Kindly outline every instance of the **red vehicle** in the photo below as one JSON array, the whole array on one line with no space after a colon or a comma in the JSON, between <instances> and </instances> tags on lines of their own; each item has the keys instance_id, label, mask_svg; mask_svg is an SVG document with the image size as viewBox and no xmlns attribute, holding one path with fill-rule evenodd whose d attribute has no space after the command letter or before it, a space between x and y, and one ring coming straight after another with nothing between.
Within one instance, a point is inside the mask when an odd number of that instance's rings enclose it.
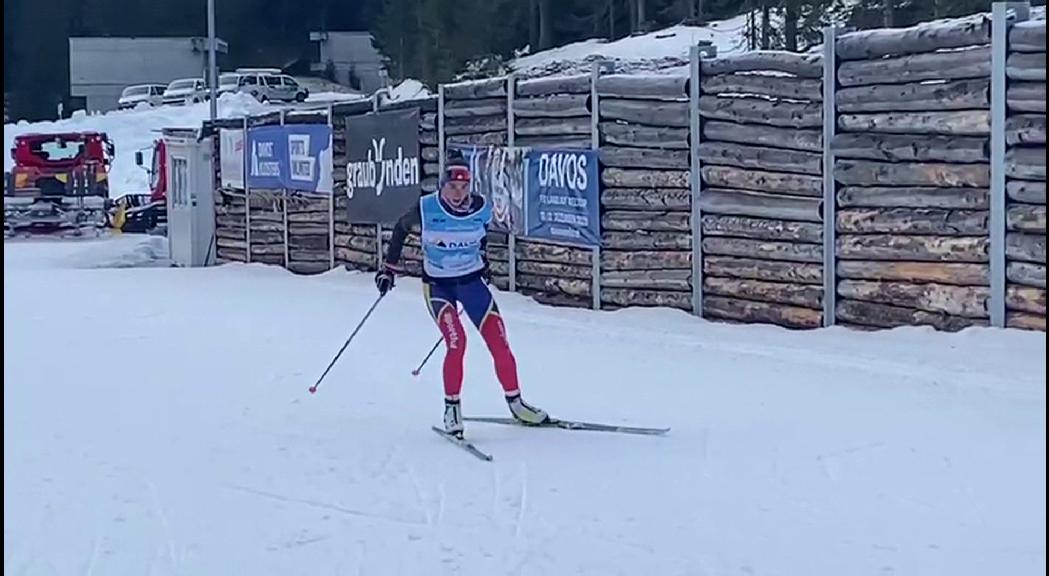
<instances>
[{"instance_id":1,"label":"red vehicle","mask_svg":"<svg viewBox=\"0 0 1049 576\"><path fill-rule=\"evenodd\" d=\"M143 150L136 151L135 160L137 165L146 169L150 176L149 193L141 193L127 194L116 199L116 204L112 217L114 226L124 232L141 233L160 233L166 228L166 180L167 165L166 146L161 138L154 142L152 149L152 164L149 169L144 166Z\"/></svg>"},{"instance_id":2,"label":"red vehicle","mask_svg":"<svg viewBox=\"0 0 1049 576\"><path fill-rule=\"evenodd\" d=\"M4 198L5 218L5 235L40 232L49 233L73 231L78 234L88 229L101 230L108 225L109 189L108 176L115 150L105 133L93 132L49 134L25 134L16 137L11 153L15 165L9 176Z\"/></svg>"}]
</instances>

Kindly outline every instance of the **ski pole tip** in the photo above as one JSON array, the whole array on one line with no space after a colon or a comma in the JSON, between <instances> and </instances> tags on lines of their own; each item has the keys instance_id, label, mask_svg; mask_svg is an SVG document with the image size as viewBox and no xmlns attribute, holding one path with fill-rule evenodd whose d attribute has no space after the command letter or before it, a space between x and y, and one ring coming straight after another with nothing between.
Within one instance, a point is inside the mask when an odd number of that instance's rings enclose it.
<instances>
[{"instance_id":1,"label":"ski pole tip","mask_svg":"<svg viewBox=\"0 0 1049 576\"><path fill-rule=\"evenodd\" d=\"M317 390L317 388L316 386L312 386L308 389L311 394L315 394Z\"/></svg>"}]
</instances>

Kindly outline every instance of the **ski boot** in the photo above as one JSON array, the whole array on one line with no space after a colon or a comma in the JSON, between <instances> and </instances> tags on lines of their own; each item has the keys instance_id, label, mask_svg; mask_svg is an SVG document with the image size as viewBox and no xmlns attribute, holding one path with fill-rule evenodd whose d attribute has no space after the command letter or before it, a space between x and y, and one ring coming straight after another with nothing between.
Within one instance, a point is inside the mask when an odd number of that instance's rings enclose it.
<instances>
[{"instance_id":1,"label":"ski boot","mask_svg":"<svg viewBox=\"0 0 1049 576\"><path fill-rule=\"evenodd\" d=\"M453 399L445 398L444 423L444 428L447 433L461 439L463 436L464 427L462 417L460 402L458 398Z\"/></svg>"},{"instance_id":2,"label":"ski boot","mask_svg":"<svg viewBox=\"0 0 1049 576\"><path fill-rule=\"evenodd\" d=\"M513 417L519 422L526 425L539 425L549 421L549 417L547 413L526 403L521 397L520 391L515 394L506 396L506 400L510 411Z\"/></svg>"}]
</instances>

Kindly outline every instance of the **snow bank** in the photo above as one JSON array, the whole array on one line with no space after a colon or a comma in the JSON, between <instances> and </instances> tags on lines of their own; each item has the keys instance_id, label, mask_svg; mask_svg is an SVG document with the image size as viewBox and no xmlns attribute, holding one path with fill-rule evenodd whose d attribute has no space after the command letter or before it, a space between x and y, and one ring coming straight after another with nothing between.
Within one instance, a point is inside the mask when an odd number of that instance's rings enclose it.
<instances>
[{"instance_id":1,"label":"snow bank","mask_svg":"<svg viewBox=\"0 0 1049 576\"><path fill-rule=\"evenodd\" d=\"M20 134L42 132L102 131L108 134L116 149L116 154L110 174L110 196L116 197L129 193L147 193L149 189L149 179L146 170L136 165L134 160L135 152L143 148L147 165L151 160L151 150L154 139L159 138L161 129L174 127L199 128L203 122L209 118L209 104L205 102L186 106L163 106L151 108L141 104L138 109L90 115L78 110L69 118L58 121L10 124L4 124L5 172L12 170L13 162L8 151L13 147L15 137ZM258 114L272 108L259 102L246 93L223 94L218 101L219 117L238 117L250 114Z\"/></svg>"},{"instance_id":2,"label":"snow bank","mask_svg":"<svg viewBox=\"0 0 1049 576\"><path fill-rule=\"evenodd\" d=\"M399 101L419 99L425 98L433 95L426 85L418 80L409 78L404 80L399 84L390 90L388 97L384 98L384 101Z\"/></svg>"}]
</instances>

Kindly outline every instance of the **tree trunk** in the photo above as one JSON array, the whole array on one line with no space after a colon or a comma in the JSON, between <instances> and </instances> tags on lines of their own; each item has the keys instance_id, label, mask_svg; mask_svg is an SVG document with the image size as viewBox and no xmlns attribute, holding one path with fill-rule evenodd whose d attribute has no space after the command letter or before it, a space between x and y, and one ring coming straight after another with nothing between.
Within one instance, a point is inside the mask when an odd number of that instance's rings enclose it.
<instances>
[{"instance_id":1,"label":"tree trunk","mask_svg":"<svg viewBox=\"0 0 1049 576\"><path fill-rule=\"evenodd\" d=\"M819 244L822 238L822 224L737 216L720 216L709 214L704 214L701 221L703 234L709 236L723 236L780 241L789 241Z\"/></svg>"},{"instance_id":2,"label":"tree trunk","mask_svg":"<svg viewBox=\"0 0 1049 576\"><path fill-rule=\"evenodd\" d=\"M1046 147L1039 148L1010 148L1006 154L1006 176L1013 178L1046 182Z\"/></svg>"},{"instance_id":3,"label":"tree trunk","mask_svg":"<svg viewBox=\"0 0 1049 576\"><path fill-rule=\"evenodd\" d=\"M1008 56L1006 71L1007 77L1011 80L1034 81L1046 82L1046 65L1044 48L1043 44L1043 51L1039 53L1013 53Z\"/></svg>"},{"instance_id":4,"label":"tree trunk","mask_svg":"<svg viewBox=\"0 0 1049 576\"><path fill-rule=\"evenodd\" d=\"M602 216L602 230L630 232L641 230L655 232L690 232L690 214L680 212L616 211L612 210L605 212Z\"/></svg>"},{"instance_id":5,"label":"tree trunk","mask_svg":"<svg viewBox=\"0 0 1049 576\"><path fill-rule=\"evenodd\" d=\"M585 94L551 94L546 96L530 97L520 97L515 99L513 108L515 117L520 118L552 118L585 117L589 118L590 113L589 106L589 96Z\"/></svg>"},{"instance_id":6,"label":"tree trunk","mask_svg":"<svg viewBox=\"0 0 1049 576\"><path fill-rule=\"evenodd\" d=\"M868 235L844 235L837 238L837 256L842 259L923 261L930 262L958 262L981 263L989 262L989 239L985 237L958 237L876 234Z\"/></svg>"},{"instance_id":7,"label":"tree trunk","mask_svg":"<svg viewBox=\"0 0 1049 576\"><path fill-rule=\"evenodd\" d=\"M1013 310L1037 314L1045 316L1046 312L1046 290L1043 288L1039 288L1011 285L1006 289L1006 305L1009 310Z\"/></svg>"},{"instance_id":8,"label":"tree trunk","mask_svg":"<svg viewBox=\"0 0 1049 576\"><path fill-rule=\"evenodd\" d=\"M699 100L699 112L705 118L742 123L748 123L797 128L822 128L822 106L818 103L805 103L785 101L773 101L757 98L741 98L710 96L702 96Z\"/></svg>"},{"instance_id":9,"label":"tree trunk","mask_svg":"<svg viewBox=\"0 0 1049 576\"><path fill-rule=\"evenodd\" d=\"M822 324L822 315L820 311L807 308L778 304L750 301L719 296L711 296L703 299L703 316L707 318L722 319L741 322L774 324L792 328L819 328Z\"/></svg>"},{"instance_id":10,"label":"tree trunk","mask_svg":"<svg viewBox=\"0 0 1049 576\"><path fill-rule=\"evenodd\" d=\"M892 112L861 114L843 114L838 117L838 127L844 132L875 132L901 134L942 134L954 136L984 136L990 134L990 112L986 110L967 110L961 111L927 112Z\"/></svg>"},{"instance_id":11,"label":"tree trunk","mask_svg":"<svg viewBox=\"0 0 1049 576\"><path fill-rule=\"evenodd\" d=\"M719 237L707 237L703 239L702 246L705 254L774 260L781 261L816 263L822 263L822 246L814 244L800 244L792 242L785 242Z\"/></svg>"},{"instance_id":12,"label":"tree trunk","mask_svg":"<svg viewBox=\"0 0 1049 576\"><path fill-rule=\"evenodd\" d=\"M590 90L590 81L589 74L575 74L577 75L553 76L522 80L516 85L516 95L521 97L550 96L568 94L584 94L588 99Z\"/></svg>"},{"instance_id":13,"label":"tree trunk","mask_svg":"<svg viewBox=\"0 0 1049 576\"><path fill-rule=\"evenodd\" d=\"M865 280L840 280L837 289L838 294L844 298L908 307L930 312L936 312L973 318L984 318L988 316L987 305L990 289L986 287L944 285L932 283L915 284L903 282L869 281Z\"/></svg>"},{"instance_id":14,"label":"tree trunk","mask_svg":"<svg viewBox=\"0 0 1049 576\"><path fill-rule=\"evenodd\" d=\"M936 84L917 83L899 84L880 84L843 88L836 93L837 111L846 113L865 112L942 111L952 110L989 109L990 93L990 81L984 77L979 79L968 79Z\"/></svg>"},{"instance_id":15,"label":"tree trunk","mask_svg":"<svg viewBox=\"0 0 1049 576\"><path fill-rule=\"evenodd\" d=\"M1016 23L1009 29L1009 51L1026 52L1045 52L1046 48L1046 23L1044 19L1040 19Z\"/></svg>"},{"instance_id":16,"label":"tree trunk","mask_svg":"<svg viewBox=\"0 0 1049 576\"><path fill-rule=\"evenodd\" d=\"M842 133L836 135L831 144L836 157L877 160L890 162L937 161L956 163L976 163L989 161L989 144L986 137L939 136L922 136L891 134L853 133Z\"/></svg>"},{"instance_id":17,"label":"tree trunk","mask_svg":"<svg viewBox=\"0 0 1049 576\"><path fill-rule=\"evenodd\" d=\"M875 60L885 56L916 53L927 53L942 49L960 48L990 43L990 19L985 16L980 18L966 18L944 22L924 22L911 27L888 30L878 29L847 33L838 38L836 49L838 58L842 60ZM886 0L882 0L883 20L893 13L893 3ZM893 24L885 23L885 28L892 28Z\"/></svg>"},{"instance_id":18,"label":"tree trunk","mask_svg":"<svg viewBox=\"0 0 1049 576\"><path fill-rule=\"evenodd\" d=\"M822 170L822 154L817 153L723 142L700 142L699 151L700 162L705 164L734 166L744 168L771 170L813 175L819 175Z\"/></svg>"},{"instance_id":19,"label":"tree trunk","mask_svg":"<svg viewBox=\"0 0 1049 576\"><path fill-rule=\"evenodd\" d=\"M689 188L689 171L607 168L601 171L601 181L605 186L614 187L660 188Z\"/></svg>"},{"instance_id":20,"label":"tree trunk","mask_svg":"<svg viewBox=\"0 0 1049 576\"><path fill-rule=\"evenodd\" d=\"M1008 145L1046 145L1046 114L1022 114L1009 116L1006 120L1006 141Z\"/></svg>"},{"instance_id":21,"label":"tree trunk","mask_svg":"<svg viewBox=\"0 0 1049 576\"><path fill-rule=\"evenodd\" d=\"M690 292L691 288L690 278L691 270L631 270L629 271L602 271L602 292L607 288L618 289L635 289L668 290Z\"/></svg>"},{"instance_id":22,"label":"tree trunk","mask_svg":"<svg viewBox=\"0 0 1049 576\"><path fill-rule=\"evenodd\" d=\"M1046 266L1043 264L1036 264L1025 262L1008 262L1007 267L1007 278L1009 282L1046 289Z\"/></svg>"},{"instance_id":23,"label":"tree trunk","mask_svg":"<svg viewBox=\"0 0 1049 576\"><path fill-rule=\"evenodd\" d=\"M771 43L772 26L771 24L769 0L762 0L761 11L761 48L764 50L768 50L772 48Z\"/></svg>"},{"instance_id":24,"label":"tree trunk","mask_svg":"<svg viewBox=\"0 0 1049 576\"><path fill-rule=\"evenodd\" d=\"M1008 207L1007 212L1007 226L1008 230L1024 232L1029 232L1046 234L1046 208L1045 204L1039 205L1015 204Z\"/></svg>"},{"instance_id":25,"label":"tree trunk","mask_svg":"<svg viewBox=\"0 0 1049 576\"><path fill-rule=\"evenodd\" d=\"M822 285L822 266L817 264L790 262L782 262L735 257L713 256L705 256L703 264L704 274L719 277L747 278L757 280Z\"/></svg>"},{"instance_id":26,"label":"tree trunk","mask_svg":"<svg viewBox=\"0 0 1049 576\"><path fill-rule=\"evenodd\" d=\"M1039 264L1046 265L1046 237L1044 234L1038 235L1015 232L1011 232L1006 234L1006 255L1010 259Z\"/></svg>"},{"instance_id":27,"label":"tree trunk","mask_svg":"<svg viewBox=\"0 0 1049 576\"><path fill-rule=\"evenodd\" d=\"M624 168L663 168L681 170L688 170L690 166L689 152L684 150L658 150L646 148L634 148L614 146L604 146L599 151L602 166Z\"/></svg>"},{"instance_id":28,"label":"tree trunk","mask_svg":"<svg viewBox=\"0 0 1049 576\"><path fill-rule=\"evenodd\" d=\"M691 236L689 232L671 231L658 231L636 230L624 231L602 230L602 247L606 249L631 250L691 250Z\"/></svg>"},{"instance_id":29,"label":"tree trunk","mask_svg":"<svg viewBox=\"0 0 1049 576\"><path fill-rule=\"evenodd\" d=\"M717 141L756 145L813 152L822 152L822 131L767 126L710 120L702 123L703 136L705 141Z\"/></svg>"},{"instance_id":30,"label":"tree trunk","mask_svg":"<svg viewBox=\"0 0 1049 576\"><path fill-rule=\"evenodd\" d=\"M851 185L882 185L986 188L990 185L990 166L985 164L911 163L890 163L860 160L838 159L835 163L835 179L842 184Z\"/></svg>"},{"instance_id":31,"label":"tree trunk","mask_svg":"<svg viewBox=\"0 0 1049 576\"><path fill-rule=\"evenodd\" d=\"M989 282L989 266L985 264L926 262L905 261L897 262L880 261L840 260L837 264L837 275L844 279L863 280L900 281L920 283L933 282L942 284L987 286Z\"/></svg>"},{"instance_id":32,"label":"tree trunk","mask_svg":"<svg viewBox=\"0 0 1049 576\"><path fill-rule=\"evenodd\" d=\"M913 326L928 325L940 330L949 331L958 331L971 326L986 326L990 323L985 319L968 318L883 304L844 299L837 302L837 318L843 321L862 325L886 328L893 328L903 326Z\"/></svg>"},{"instance_id":33,"label":"tree trunk","mask_svg":"<svg viewBox=\"0 0 1049 576\"><path fill-rule=\"evenodd\" d=\"M666 149L689 150L689 130L685 128L654 127L608 122L602 122L599 127L602 141L612 144L623 146Z\"/></svg>"},{"instance_id":34,"label":"tree trunk","mask_svg":"<svg viewBox=\"0 0 1049 576\"><path fill-rule=\"evenodd\" d=\"M1045 314L1039 315L1031 314L1020 312L1007 312L1006 326L1010 328L1016 328L1021 329L1046 331L1046 318Z\"/></svg>"},{"instance_id":35,"label":"tree trunk","mask_svg":"<svg viewBox=\"0 0 1049 576\"><path fill-rule=\"evenodd\" d=\"M777 72L783 72L805 78L823 78L822 57L818 54L801 54L783 51L752 51L701 61L702 76L742 72L772 71Z\"/></svg>"},{"instance_id":36,"label":"tree trunk","mask_svg":"<svg viewBox=\"0 0 1049 576\"><path fill-rule=\"evenodd\" d=\"M856 60L842 62L838 70L839 83L843 86L851 86L916 82L931 80L947 80L967 78L989 78L991 67L989 46L972 49L944 52L929 52L876 60Z\"/></svg>"},{"instance_id":37,"label":"tree trunk","mask_svg":"<svg viewBox=\"0 0 1049 576\"><path fill-rule=\"evenodd\" d=\"M659 100L686 101L689 97L687 86L689 78L684 75L658 74L612 74L598 77L597 88L599 96L614 98L647 99Z\"/></svg>"},{"instance_id":38,"label":"tree trunk","mask_svg":"<svg viewBox=\"0 0 1049 576\"><path fill-rule=\"evenodd\" d=\"M629 123L653 126L687 128L689 124L688 102L674 102L609 98L602 98L598 100L601 119L621 120ZM588 130L590 119L587 118Z\"/></svg>"},{"instance_id":39,"label":"tree trunk","mask_svg":"<svg viewBox=\"0 0 1049 576\"><path fill-rule=\"evenodd\" d=\"M538 50L544 50L550 48L553 44L554 40L552 32L552 0L538 0L539 6L539 17Z\"/></svg>"},{"instance_id":40,"label":"tree trunk","mask_svg":"<svg viewBox=\"0 0 1049 576\"><path fill-rule=\"evenodd\" d=\"M769 302L799 306L816 310L821 308L822 294L822 287L817 285L795 284L748 279L722 278L707 276L703 282L705 293L723 296L741 298L761 302Z\"/></svg>"},{"instance_id":41,"label":"tree trunk","mask_svg":"<svg viewBox=\"0 0 1049 576\"><path fill-rule=\"evenodd\" d=\"M798 50L798 4L799 0L785 0L784 11L784 31L785 49L790 52L797 52Z\"/></svg>"},{"instance_id":42,"label":"tree trunk","mask_svg":"<svg viewBox=\"0 0 1049 576\"><path fill-rule=\"evenodd\" d=\"M691 193L689 189L671 188L615 188L605 187L601 192L600 202L603 209L608 210L636 210L679 211L686 212L690 210L691 204Z\"/></svg>"},{"instance_id":43,"label":"tree trunk","mask_svg":"<svg viewBox=\"0 0 1049 576\"><path fill-rule=\"evenodd\" d=\"M690 310L692 305L691 300L691 292L676 292L649 290L630 288L611 288L602 290L601 296L602 302L619 306L669 307L685 310Z\"/></svg>"},{"instance_id":44,"label":"tree trunk","mask_svg":"<svg viewBox=\"0 0 1049 576\"><path fill-rule=\"evenodd\" d=\"M1007 182L1006 186L1008 198L1017 202L1046 205L1046 183L1029 181L1013 180Z\"/></svg>"},{"instance_id":45,"label":"tree trunk","mask_svg":"<svg viewBox=\"0 0 1049 576\"><path fill-rule=\"evenodd\" d=\"M895 26L894 7L894 0L883 0L883 10L882 14L883 18L883 28L892 28Z\"/></svg>"},{"instance_id":46,"label":"tree trunk","mask_svg":"<svg viewBox=\"0 0 1049 576\"><path fill-rule=\"evenodd\" d=\"M717 95L721 94L740 95L759 95L800 100L822 101L822 82L818 79L777 76L769 76L734 74L729 73L705 76L701 80L701 87L704 94Z\"/></svg>"},{"instance_id":47,"label":"tree trunk","mask_svg":"<svg viewBox=\"0 0 1049 576\"><path fill-rule=\"evenodd\" d=\"M701 166L701 173L705 186L755 190L770 193L779 193L799 196L822 197L822 177L756 170L725 166Z\"/></svg>"},{"instance_id":48,"label":"tree trunk","mask_svg":"<svg viewBox=\"0 0 1049 576\"><path fill-rule=\"evenodd\" d=\"M704 213L811 222L822 222L820 200L815 198L792 197L740 190L708 188L703 190L699 199L700 207Z\"/></svg>"},{"instance_id":49,"label":"tree trunk","mask_svg":"<svg viewBox=\"0 0 1049 576\"><path fill-rule=\"evenodd\" d=\"M601 270L654 270L691 269L691 252L679 251L603 251L601 255Z\"/></svg>"},{"instance_id":50,"label":"tree trunk","mask_svg":"<svg viewBox=\"0 0 1049 576\"><path fill-rule=\"evenodd\" d=\"M974 236L988 233L989 211L952 210L935 208L854 208L840 210L837 214L837 230L842 233L868 234L872 233L938 235L969 235Z\"/></svg>"},{"instance_id":51,"label":"tree trunk","mask_svg":"<svg viewBox=\"0 0 1049 576\"><path fill-rule=\"evenodd\" d=\"M1007 88L1007 105L1010 110L1021 112L1039 112L1043 114L1046 112L1046 82L1011 82Z\"/></svg>"},{"instance_id":52,"label":"tree trunk","mask_svg":"<svg viewBox=\"0 0 1049 576\"><path fill-rule=\"evenodd\" d=\"M956 188L918 187L848 186L838 190L837 194L839 206L843 208L860 207L894 208L899 207L985 210L989 209L989 191L984 188Z\"/></svg>"}]
</instances>

